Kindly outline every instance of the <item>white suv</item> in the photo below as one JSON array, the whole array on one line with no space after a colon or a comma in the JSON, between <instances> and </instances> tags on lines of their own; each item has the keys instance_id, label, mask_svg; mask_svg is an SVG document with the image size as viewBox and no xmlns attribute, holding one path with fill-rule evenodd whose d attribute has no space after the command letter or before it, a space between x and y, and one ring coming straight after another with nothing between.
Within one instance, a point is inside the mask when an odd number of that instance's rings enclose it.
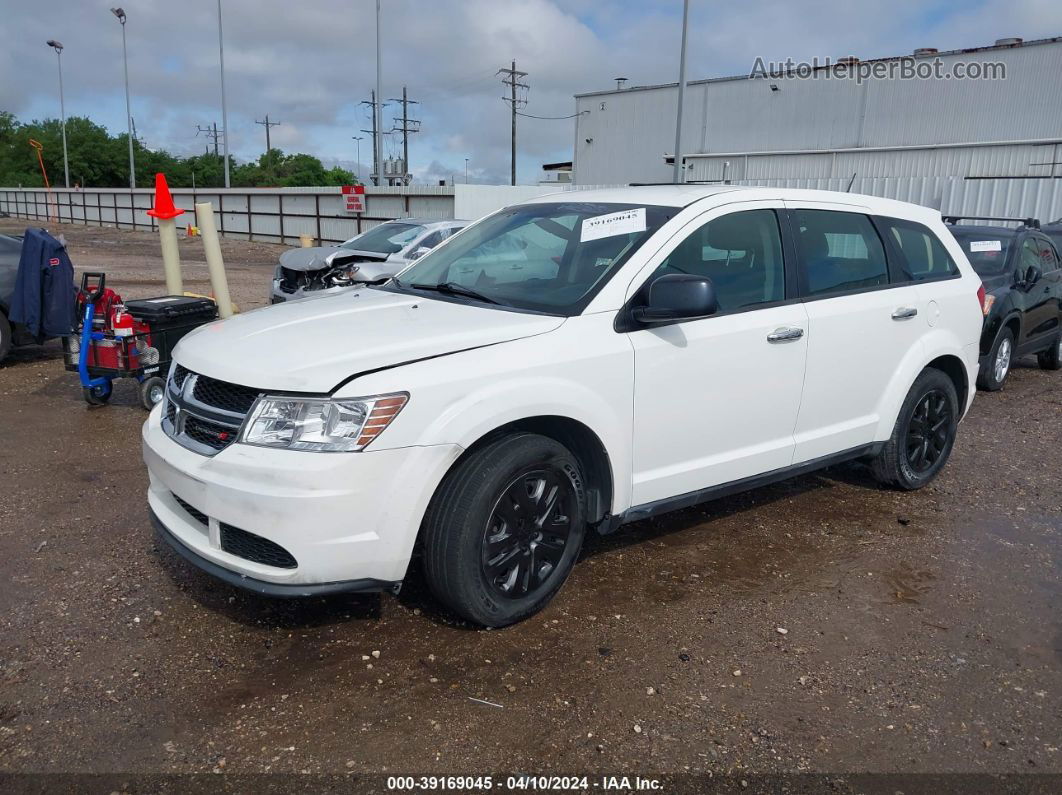
<instances>
[{"instance_id":1,"label":"white suv","mask_svg":"<svg viewBox=\"0 0 1062 795\"><path fill-rule=\"evenodd\" d=\"M612 532L622 524L849 459L866 458L881 482L903 489L918 489L937 475L951 453L958 423L973 399L982 316L981 283L936 211L890 200L840 193L737 187L648 186L552 195L502 210L465 229L382 286L246 313L187 334L176 350L165 399L143 426L143 452L150 474L149 505L157 531L187 560L228 582L271 596L397 589L417 549L432 592L456 613L481 625L503 626L533 614L548 602L572 570L587 531Z\"/></svg>"}]
</instances>

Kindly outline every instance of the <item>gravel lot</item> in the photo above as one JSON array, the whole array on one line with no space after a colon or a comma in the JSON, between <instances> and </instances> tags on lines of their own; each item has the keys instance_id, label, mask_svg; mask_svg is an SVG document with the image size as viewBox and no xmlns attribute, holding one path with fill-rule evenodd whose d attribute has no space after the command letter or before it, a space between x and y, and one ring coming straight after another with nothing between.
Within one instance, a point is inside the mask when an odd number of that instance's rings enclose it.
<instances>
[{"instance_id":1,"label":"gravel lot","mask_svg":"<svg viewBox=\"0 0 1062 795\"><path fill-rule=\"evenodd\" d=\"M624 528L618 535L592 540L569 583L543 615L504 631L474 631L441 614L414 573L399 598L367 596L281 602L245 594L197 573L154 539L147 517L138 430L144 419L131 382L119 382L110 407L89 409L54 344L15 351L0 372L0 771L159 774L175 772L302 772L346 775L535 772L685 773L898 772L1062 773L1062 377L1023 361L1002 393L978 395L945 473L931 487L909 495L878 489L858 465L848 465ZM130 298L164 293L157 239L152 234L63 225L77 267L107 270L110 286ZM264 304L279 246L228 241L223 245L235 300L245 309ZM208 290L200 241L182 240L187 289ZM22 228L7 218L0 232Z\"/></svg>"}]
</instances>

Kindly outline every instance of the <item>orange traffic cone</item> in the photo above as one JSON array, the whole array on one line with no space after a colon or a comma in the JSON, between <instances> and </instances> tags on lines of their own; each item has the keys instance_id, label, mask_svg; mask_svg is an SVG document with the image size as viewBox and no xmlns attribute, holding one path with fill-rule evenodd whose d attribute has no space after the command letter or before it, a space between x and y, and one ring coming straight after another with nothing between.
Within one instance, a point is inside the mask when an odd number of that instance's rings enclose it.
<instances>
[{"instance_id":1,"label":"orange traffic cone","mask_svg":"<svg viewBox=\"0 0 1062 795\"><path fill-rule=\"evenodd\" d=\"M147 211L148 215L160 219L172 219L184 213L184 210L175 207L164 173L156 173L156 181L154 203L153 208Z\"/></svg>"}]
</instances>

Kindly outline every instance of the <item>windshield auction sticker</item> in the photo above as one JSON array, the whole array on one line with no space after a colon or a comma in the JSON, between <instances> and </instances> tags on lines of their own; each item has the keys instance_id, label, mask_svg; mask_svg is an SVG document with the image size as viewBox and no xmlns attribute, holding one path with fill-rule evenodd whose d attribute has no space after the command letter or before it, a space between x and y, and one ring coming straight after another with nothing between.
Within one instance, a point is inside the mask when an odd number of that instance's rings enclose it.
<instances>
[{"instance_id":1,"label":"windshield auction sticker","mask_svg":"<svg viewBox=\"0 0 1062 795\"><path fill-rule=\"evenodd\" d=\"M970 249L971 253L978 252L1001 251L1001 240L987 240L985 241L970 241Z\"/></svg>"},{"instance_id":2,"label":"windshield auction sticker","mask_svg":"<svg viewBox=\"0 0 1062 795\"><path fill-rule=\"evenodd\" d=\"M646 228L646 209L642 207L583 219L581 230L580 242L586 242L617 235L644 232Z\"/></svg>"}]
</instances>

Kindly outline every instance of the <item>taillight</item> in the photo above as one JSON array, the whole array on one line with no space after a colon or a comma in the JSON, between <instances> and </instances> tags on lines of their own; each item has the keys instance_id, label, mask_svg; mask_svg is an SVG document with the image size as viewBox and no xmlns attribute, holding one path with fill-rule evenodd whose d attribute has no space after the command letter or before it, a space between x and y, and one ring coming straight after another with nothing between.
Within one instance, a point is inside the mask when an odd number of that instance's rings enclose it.
<instances>
[{"instance_id":1,"label":"taillight","mask_svg":"<svg viewBox=\"0 0 1062 795\"><path fill-rule=\"evenodd\" d=\"M979 285L977 293L978 301L984 316L987 316L990 310L991 304L986 301L986 291L983 283Z\"/></svg>"}]
</instances>

